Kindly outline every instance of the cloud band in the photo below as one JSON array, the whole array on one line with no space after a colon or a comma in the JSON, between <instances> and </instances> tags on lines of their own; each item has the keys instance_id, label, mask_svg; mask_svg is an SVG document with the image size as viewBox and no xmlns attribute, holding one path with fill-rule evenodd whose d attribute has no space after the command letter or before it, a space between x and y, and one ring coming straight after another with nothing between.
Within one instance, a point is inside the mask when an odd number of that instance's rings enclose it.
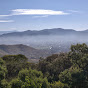
<instances>
[{"instance_id":1,"label":"cloud band","mask_svg":"<svg viewBox=\"0 0 88 88\"><path fill-rule=\"evenodd\" d=\"M39 9L14 9L16 10L12 10L12 15L66 15L70 13L66 13L62 11L57 11L51 10Z\"/></svg>"}]
</instances>

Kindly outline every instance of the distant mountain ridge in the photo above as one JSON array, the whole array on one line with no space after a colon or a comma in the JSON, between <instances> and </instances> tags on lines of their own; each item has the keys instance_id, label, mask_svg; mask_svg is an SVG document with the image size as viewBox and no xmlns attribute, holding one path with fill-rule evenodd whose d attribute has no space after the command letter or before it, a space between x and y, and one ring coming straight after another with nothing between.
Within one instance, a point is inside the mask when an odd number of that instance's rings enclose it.
<instances>
[{"instance_id":1,"label":"distant mountain ridge","mask_svg":"<svg viewBox=\"0 0 88 88\"><path fill-rule=\"evenodd\" d=\"M0 35L9 33L16 32L18 31L0 31Z\"/></svg>"},{"instance_id":2,"label":"distant mountain ridge","mask_svg":"<svg viewBox=\"0 0 88 88\"><path fill-rule=\"evenodd\" d=\"M33 31L29 30L21 32L14 32L2 34L0 37L3 37L8 36L6 37L13 36L30 36L43 35L63 35L70 34L68 35L73 34L88 34L88 30L81 31L77 31L72 29L66 29L58 28L54 28L52 29L46 29L38 31L34 30Z\"/></svg>"},{"instance_id":3,"label":"distant mountain ridge","mask_svg":"<svg viewBox=\"0 0 88 88\"><path fill-rule=\"evenodd\" d=\"M64 35L69 34L84 34L88 33L88 30L82 31L76 31L72 29L66 29L58 28L55 28L51 29L46 29L38 31L34 30L33 31L29 30L21 32L14 32L10 33L2 34L0 37L3 36L1 37L5 36L3 37L8 36L30 36L43 35L62 35L66 34Z\"/></svg>"}]
</instances>

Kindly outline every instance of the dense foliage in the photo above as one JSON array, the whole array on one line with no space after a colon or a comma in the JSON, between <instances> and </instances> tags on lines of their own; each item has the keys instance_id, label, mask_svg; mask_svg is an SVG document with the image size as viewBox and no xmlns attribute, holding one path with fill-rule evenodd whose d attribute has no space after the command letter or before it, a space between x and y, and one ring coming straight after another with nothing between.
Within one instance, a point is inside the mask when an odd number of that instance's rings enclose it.
<instances>
[{"instance_id":1,"label":"dense foliage","mask_svg":"<svg viewBox=\"0 0 88 88\"><path fill-rule=\"evenodd\" d=\"M7 55L0 58L0 88L88 88L88 46L85 44L79 44L75 45L72 45L70 51L71 52L66 53L54 54L44 59L45 58L40 58L39 62L37 63L30 63L27 58L23 55L19 54L20 55Z\"/></svg>"}]
</instances>

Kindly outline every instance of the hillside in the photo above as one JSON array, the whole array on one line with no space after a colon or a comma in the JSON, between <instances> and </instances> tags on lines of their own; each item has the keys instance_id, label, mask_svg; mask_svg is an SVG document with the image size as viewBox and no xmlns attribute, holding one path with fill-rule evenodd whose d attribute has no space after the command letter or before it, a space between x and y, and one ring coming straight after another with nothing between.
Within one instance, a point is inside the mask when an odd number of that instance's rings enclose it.
<instances>
[{"instance_id":1,"label":"hillside","mask_svg":"<svg viewBox=\"0 0 88 88\"><path fill-rule=\"evenodd\" d=\"M65 53L53 54L52 55L45 58L42 58L38 61L40 62L35 63L28 61L28 59L23 55L6 55L1 58L0 59L0 74L2 82L1 81L3 87L0 86L2 88L23 88L21 87L28 88L61 88L88 88L88 69L88 47L84 42L83 44L79 44L73 45L70 47L70 52ZM23 46L24 45L20 45L22 49ZM5 75L7 76L4 76Z\"/></svg>"},{"instance_id":2,"label":"hillside","mask_svg":"<svg viewBox=\"0 0 88 88\"><path fill-rule=\"evenodd\" d=\"M27 58L32 59L39 59L41 57L45 57L49 55L50 53L44 50L39 50L25 45L19 44L17 45L0 45L0 56L9 55L13 55L22 54L26 56Z\"/></svg>"}]
</instances>

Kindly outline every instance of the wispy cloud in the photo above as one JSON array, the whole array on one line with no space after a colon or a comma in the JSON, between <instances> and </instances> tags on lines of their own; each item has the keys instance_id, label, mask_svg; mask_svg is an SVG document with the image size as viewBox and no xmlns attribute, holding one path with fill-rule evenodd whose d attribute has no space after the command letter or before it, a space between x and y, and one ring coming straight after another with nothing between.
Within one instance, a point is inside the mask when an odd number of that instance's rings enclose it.
<instances>
[{"instance_id":1,"label":"wispy cloud","mask_svg":"<svg viewBox=\"0 0 88 88\"><path fill-rule=\"evenodd\" d=\"M43 15L39 16L33 16L33 18L44 18L49 16L47 15Z\"/></svg>"},{"instance_id":2,"label":"wispy cloud","mask_svg":"<svg viewBox=\"0 0 88 88\"><path fill-rule=\"evenodd\" d=\"M21 15L32 15L34 19L35 18L42 18L47 17L51 15L67 15L71 13L67 13L63 11L47 10L45 9L13 9L15 10L11 10L11 13L7 15L0 15L0 19L5 18L10 16ZM15 22L12 20L0 20L0 22L4 22L2 23L9 22Z\"/></svg>"},{"instance_id":3,"label":"wispy cloud","mask_svg":"<svg viewBox=\"0 0 88 88\"><path fill-rule=\"evenodd\" d=\"M0 23L12 22L14 22L14 20L0 20Z\"/></svg>"},{"instance_id":4,"label":"wispy cloud","mask_svg":"<svg viewBox=\"0 0 88 88\"><path fill-rule=\"evenodd\" d=\"M70 12L79 13L79 11L75 10L67 10Z\"/></svg>"},{"instance_id":5,"label":"wispy cloud","mask_svg":"<svg viewBox=\"0 0 88 88\"><path fill-rule=\"evenodd\" d=\"M12 15L0 15L0 19L6 18Z\"/></svg>"},{"instance_id":6,"label":"wispy cloud","mask_svg":"<svg viewBox=\"0 0 88 88\"><path fill-rule=\"evenodd\" d=\"M11 15L9 15L0 15L0 17L7 17Z\"/></svg>"},{"instance_id":7,"label":"wispy cloud","mask_svg":"<svg viewBox=\"0 0 88 88\"><path fill-rule=\"evenodd\" d=\"M10 15L66 15L70 13L66 13L63 11L56 11L52 10L38 9L14 9L16 10L12 10L12 14Z\"/></svg>"}]
</instances>

